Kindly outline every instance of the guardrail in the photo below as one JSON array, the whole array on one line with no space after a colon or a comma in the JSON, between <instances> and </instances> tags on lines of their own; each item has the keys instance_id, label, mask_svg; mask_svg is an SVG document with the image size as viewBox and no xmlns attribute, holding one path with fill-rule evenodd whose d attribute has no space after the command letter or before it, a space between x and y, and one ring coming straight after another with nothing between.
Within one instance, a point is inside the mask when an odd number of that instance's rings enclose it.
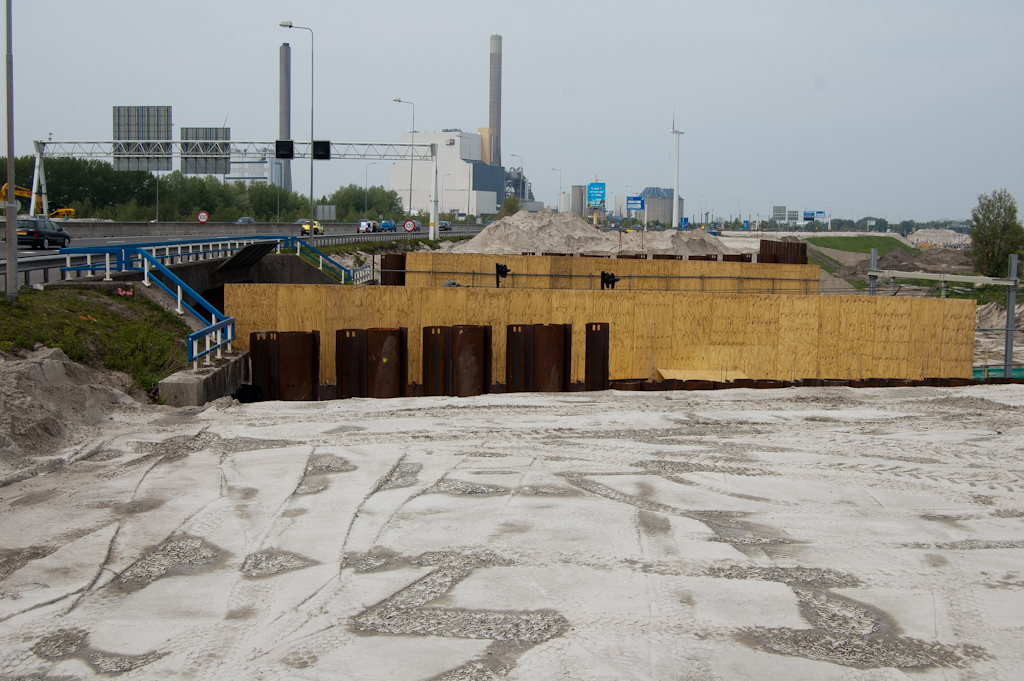
<instances>
[{"instance_id":1,"label":"guardrail","mask_svg":"<svg viewBox=\"0 0 1024 681\"><path fill-rule=\"evenodd\" d=\"M237 244L249 245L259 240L274 239L281 241L298 238L272 235L253 235L215 240L203 239L162 241L106 246L75 247L60 250L58 254L40 256L32 255L18 259L18 274L24 286L31 286L35 280L43 284L50 283L52 271L59 279L62 270L76 277L86 272L92 274L105 269L93 266L104 253L134 248L146 248L157 257L165 261L171 258L170 264L223 256L238 249ZM425 238L425 233L379 232L332 236L311 237L313 247L366 242L384 242ZM472 236L483 228L472 228L445 232L445 236ZM5 281L6 261L0 259L0 285ZM370 277L353 278L353 284L365 283ZM111 272L119 270L118 261L114 256ZM311 238L303 238L303 244L308 245ZM213 244L210 248L202 248L200 244ZM319 266L319 260L311 263Z\"/></svg>"},{"instance_id":2,"label":"guardrail","mask_svg":"<svg viewBox=\"0 0 1024 681\"><path fill-rule=\"evenodd\" d=\"M193 364L193 370L198 369L198 358L205 357L206 365L210 364L210 353L215 350L217 359L222 359L222 349L225 345L229 353L235 336L235 321L233 317L229 317L220 312L162 264L159 260L140 248L138 253L142 261L144 274L143 285L148 286L155 283L171 296L177 298L177 312L182 315L183 307L205 324L207 318L183 301L183 294L187 294L211 315L209 326L188 335L188 358ZM152 266L176 286L176 292L158 278L149 274ZM201 340L205 340L205 348L200 348Z\"/></svg>"}]
</instances>

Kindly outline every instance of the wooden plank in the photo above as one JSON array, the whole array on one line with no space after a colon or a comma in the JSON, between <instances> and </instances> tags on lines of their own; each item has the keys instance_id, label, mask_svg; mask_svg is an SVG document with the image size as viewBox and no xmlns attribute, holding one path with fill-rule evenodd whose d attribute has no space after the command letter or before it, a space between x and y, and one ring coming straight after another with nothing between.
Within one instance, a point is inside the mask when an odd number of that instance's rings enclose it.
<instances>
[{"instance_id":1,"label":"wooden plank","mask_svg":"<svg viewBox=\"0 0 1024 681\"><path fill-rule=\"evenodd\" d=\"M320 331L323 350L323 377L334 381L333 348L335 329L407 326L410 332L410 377L419 382L421 329L430 325L487 324L493 328L493 376L504 380L504 335L507 324L572 323L573 329L572 381L582 380L587 322L610 323L610 376L615 379L651 377L656 367L717 373L720 380L728 375L772 379L969 376L973 356L974 302L968 301L850 296L819 297L692 292L463 288L321 286L304 285L228 284L225 289L226 312L236 318L238 347L245 349L250 331Z\"/></svg>"}]
</instances>

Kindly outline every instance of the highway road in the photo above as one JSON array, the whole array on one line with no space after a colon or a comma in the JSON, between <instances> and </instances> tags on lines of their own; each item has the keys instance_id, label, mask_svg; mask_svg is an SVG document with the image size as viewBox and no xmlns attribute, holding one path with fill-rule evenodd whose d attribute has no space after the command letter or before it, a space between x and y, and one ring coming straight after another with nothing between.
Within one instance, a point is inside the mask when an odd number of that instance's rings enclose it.
<instances>
[{"instance_id":1,"label":"highway road","mask_svg":"<svg viewBox=\"0 0 1024 681\"><path fill-rule=\"evenodd\" d=\"M201 234L193 233L174 236L135 235L75 237L74 223L69 223L68 229L72 236L71 247L112 246L154 244L182 241L215 241L240 240L253 235L245 234L227 234L217 230L218 225L209 225L210 229ZM64 265L64 259L59 256L59 249L34 250L27 246L20 246L18 250L18 266L23 273L18 277L22 285L46 283L60 279L59 267ZM386 235L392 235L399 239L410 238L427 238L427 231L407 235L403 230L396 233L383 232L359 235L356 224L325 224L325 235L313 239L314 247L323 240L338 243L338 236L351 243L364 237L368 240L379 240ZM458 225L454 231L442 233L444 237L478 233L482 227L472 226L467 229L460 229ZM6 249L0 246L0 271L6 272ZM174 228L169 225L161 225L162 229ZM0 281L0 291L6 282ZM269 229L271 235L278 236ZM279 231L280 226L274 225ZM139 226L140 231L145 227Z\"/></svg>"}]
</instances>

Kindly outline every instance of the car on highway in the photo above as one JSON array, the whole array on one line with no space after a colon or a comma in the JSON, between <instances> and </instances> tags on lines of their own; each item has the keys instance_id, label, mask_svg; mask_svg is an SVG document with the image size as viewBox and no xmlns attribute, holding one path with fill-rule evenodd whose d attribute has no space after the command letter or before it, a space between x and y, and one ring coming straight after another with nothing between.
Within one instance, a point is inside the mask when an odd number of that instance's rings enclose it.
<instances>
[{"instance_id":1,"label":"car on highway","mask_svg":"<svg viewBox=\"0 0 1024 681\"><path fill-rule=\"evenodd\" d=\"M380 223L380 227L381 231L388 231L395 232L397 231L397 227L394 221L389 219L385 219Z\"/></svg>"},{"instance_id":2,"label":"car on highway","mask_svg":"<svg viewBox=\"0 0 1024 681\"><path fill-rule=\"evenodd\" d=\"M323 235L324 231L322 226L318 221L306 219L300 219L295 222L301 225L301 236Z\"/></svg>"},{"instance_id":3,"label":"car on highway","mask_svg":"<svg viewBox=\"0 0 1024 681\"><path fill-rule=\"evenodd\" d=\"M452 231L452 226L451 222L447 221L439 221L439 231Z\"/></svg>"},{"instance_id":4,"label":"car on highway","mask_svg":"<svg viewBox=\"0 0 1024 681\"><path fill-rule=\"evenodd\" d=\"M380 226L378 222L373 220L364 219L359 222L357 230L360 233L371 233L380 231Z\"/></svg>"},{"instance_id":5,"label":"car on highway","mask_svg":"<svg viewBox=\"0 0 1024 681\"><path fill-rule=\"evenodd\" d=\"M36 216L34 217L19 217L17 223L17 233L18 245L28 245L34 249L68 248L70 241L70 236L64 227L55 223L47 217Z\"/></svg>"},{"instance_id":6,"label":"car on highway","mask_svg":"<svg viewBox=\"0 0 1024 681\"><path fill-rule=\"evenodd\" d=\"M236 224L255 224L255 219L252 217L241 217L237 219Z\"/></svg>"}]
</instances>

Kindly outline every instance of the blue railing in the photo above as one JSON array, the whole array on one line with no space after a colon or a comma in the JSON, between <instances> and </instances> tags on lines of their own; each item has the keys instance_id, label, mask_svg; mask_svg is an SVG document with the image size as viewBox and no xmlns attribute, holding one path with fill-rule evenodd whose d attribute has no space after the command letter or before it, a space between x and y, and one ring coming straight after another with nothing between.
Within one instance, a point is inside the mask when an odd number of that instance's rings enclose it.
<instances>
[{"instance_id":1,"label":"blue railing","mask_svg":"<svg viewBox=\"0 0 1024 681\"><path fill-rule=\"evenodd\" d=\"M316 266L321 270L327 272L345 283L353 283L352 270L337 264L329 256L310 245L309 240L305 241L297 237L285 237L281 239L283 244L279 248L294 248L297 255L309 263Z\"/></svg>"},{"instance_id":2,"label":"blue railing","mask_svg":"<svg viewBox=\"0 0 1024 681\"><path fill-rule=\"evenodd\" d=\"M205 239L60 249L60 254L66 256L66 266L61 268L62 273L75 272L104 273L107 281L113 271L143 271L143 285L148 287L154 282L176 301L178 314L189 313L207 326L188 335L188 358L196 368L198 359L203 356L209 364L211 353L215 352L218 359L222 356L221 349L226 346L229 352L235 336L235 320L219 311L166 267L166 263L174 264L229 256L249 245L270 240L277 242L277 251L293 249L300 258L345 283L361 283L369 278L368 267L360 268L358 276L351 270L335 263L329 256L299 237L260 236L210 241ZM71 265L72 255L86 255L86 264ZM185 301L186 296L192 299L208 316Z\"/></svg>"}]
</instances>

